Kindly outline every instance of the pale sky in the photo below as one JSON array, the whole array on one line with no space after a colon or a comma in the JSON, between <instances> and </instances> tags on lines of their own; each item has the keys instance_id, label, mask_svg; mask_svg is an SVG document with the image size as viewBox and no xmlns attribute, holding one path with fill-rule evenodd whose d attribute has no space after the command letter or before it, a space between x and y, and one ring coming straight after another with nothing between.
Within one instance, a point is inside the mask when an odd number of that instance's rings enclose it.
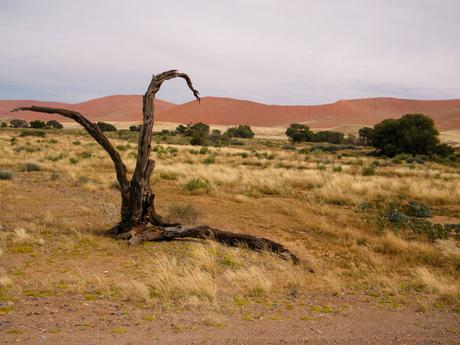
<instances>
[{"instance_id":1,"label":"pale sky","mask_svg":"<svg viewBox=\"0 0 460 345\"><path fill-rule=\"evenodd\" d=\"M460 0L185 0L181 1L131 0L0 0L0 99L33 99L77 102L112 94L142 94L152 74L171 69L178 69L189 74L202 95L241 98L272 104L321 104L343 99L384 96L421 99L439 99L460 98ZM159 98L180 103L194 99L182 81L174 81L164 85Z\"/></svg>"}]
</instances>

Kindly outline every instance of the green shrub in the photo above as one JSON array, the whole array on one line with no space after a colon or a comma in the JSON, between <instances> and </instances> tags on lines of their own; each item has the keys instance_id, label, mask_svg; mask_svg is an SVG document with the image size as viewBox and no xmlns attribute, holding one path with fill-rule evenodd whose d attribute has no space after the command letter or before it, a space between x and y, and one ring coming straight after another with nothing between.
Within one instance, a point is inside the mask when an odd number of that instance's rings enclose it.
<instances>
[{"instance_id":1,"label":"green shrub","mask_svg":"<svg viewBox=\"0 0 460 345\"><path fill-rule=\"evenodd\" d=\"M296 147L292 145L288 144L284 144L282 147L282 149L287 150L296 150Z\"/></svg>"},{"instance_id":2,"label":"green shrub","mask_svg":"<svg viewBox=\"0 0 460 345\"><path fill-rule=\"evenodd\" d=\"M117 128L113 125L112 124L100 121L96 124L102 132L108 132L117 131Z\"/></svg>"},{"instance_id":3,"label":"green shrub","mask_svg":"<svg viewBox=\"0 0 460 345\"><path fill-rule=\"evenodd\" d=\"M61 152L60 154L54 155L48 155L44 158L50 161L56 162L57 161L63 158L64 156Z\"/></svg>"},{"instance_id":4,"label":"green shrub","mask_svg":"<svg viewBox=\"0 0 460 345\"><path fill-rule=\"evenodd\" d=\"M38 129L42 129L46 128L46 123L44 121L38 120L34 120L30 122L30 127L33 128Z\"/></svg>"},{"instance_id":5,"label":"green shrub","mask_svg":"<svg viewBox=\"0 0 460 345\"><path fill-rule=\"evenodd\" d=\"M73 165L74 165L78 164L79 160L77 158L73 157L72 157L70 158L69 159L69 163Z\"/></svg>"},{"instance_id":6,"label":"green shrub","mask_svg":"<svg viewBox=\"0 0 460 345\"><path fill-rule=\"evenodd\" d=\"M432 212L430 207L424 203L415 201L411 201L406 205L404 206L403 211L406 215L413 217L424 218L430 217L432 216Z\"/></svg>"},{"instance_id":7,"label":"green shrub","mask_svg":"<svg viewBox=\"0 0 460 345\"><path fill-rule=\"evenodd\" d=\"M63 127L63 125L59 122L56 120L49 120L46 124L47 127L49 128L58 129L62 129Z\"/></svg>"},{"instance_id":8,"label":"green shrub","mask_svg":"<svg viewBox=\"0 0 460 345\"><path fill-rule=\"evenodd\" d=\"M0 180L11 180L13 178L13 174L10 171L0 170Z\"/></svg>"},{"instance_id":9,"label":"green shrub","mask_svg":"<svg viewBox=\"0 0 460 345\"><path fill-rule=\"evenodd\" d=\"M40 165L36 164L38 163L31 162L27 162L22 165L21 170L25 172L33 172L40 171L41 169Z\"/></svg>"},{"instance_id":10,"label":"green shrub","mask_svg":"<svg viewBox=\"0 0 460 345\"><path fill-rule=\"evenodd\" d=\"M71 143L74 145L80 145L81 143L81 141L80 140L76 140Z\"/></svg>"},{"instance_id":11,"label":"green shrub","mask_svg":"<svg viewBox=\"0 0 460 345\"><path fill-rule=\"evenodd\" d=\"M317 169L321 171L326 171L326 165L321 163L317 165Z\"/></svg>"},{"instance_id":12,"label":"green shrub","mask_svg":"<svg viewBox=\"0 0 460 345\"><path fill-rule=\"evenodd\" d=\"M210 186L209 182L205 179L200 177L200 178L191 179L184 185L184 189L190 192L194 193L198 193L202 192L206 193L210 190Z\"/></svg>"},{"instance_id":13,"label":"green shrub","mask_svg":"<svg viewBox=\"0 0 460 345\"><path fill-rule=\"evenodd\" d=\"M333 172L342 172L342 167L339 165L337 165L333 167Z\"/></svg>"},{"instance_id":14,"label":"green shrub","mask_svg":"<svg viewBox=\"0 0 460 345\"><path fill-rule=\"evenodd\" d=\"M116 148L117 150L122 151L126 151L128 149L126 145L117 145Z\"/></svg>"},{"instance_id":15,"label":"green shrub","mask_svg":"<svg viewBox=\"0 0 460 345\"><path fill-rule=\"evenodd\" d=\"M88 159L92 158L93 155L92 152L86 151L84 151L80 153L79 152L78 157L81 159Z\"/></svg>"},{"instance_id":16,"label":"green shrub","mask_svg":"<svg viewBox=\"0 0 460 345\"><path fill-rule=\"evenodd\" d=\"M199 151L199 154L203 155L208 153L209 151L208 147L201 147Z\"/></svg>"},{"instance_id":17,"label":"green shrub","mask_svg":"<svg viewBox=\"0 0 460 345\"><path fill-rule=\"evenodd\" d=\"M370 165L371 166L363 167L362 171L362 175L365 176L371 176L375 175L375 170L374 166Z\"/></svg>"},{"instance_id":18,"label":"green shrub","mask_svg":"<svg viewBox=\"0 0 460 345\"><path fill-rule=\"evenodd\" d=\"M216 159L216 156L214 155L210 155L204 159L203 162L205 164L214 164Z\"/></svg>"},{"instance_id":19,"label":"green shrub","mask_svg":"<svg viewBox=\"0 0 460 345\"><path fill-rule=\"evenodd\" d=\"M303 148L298 151L299 154L303 154L306 155L310 153L310 149L308 148Z\"/></svg>"}]
</instances>

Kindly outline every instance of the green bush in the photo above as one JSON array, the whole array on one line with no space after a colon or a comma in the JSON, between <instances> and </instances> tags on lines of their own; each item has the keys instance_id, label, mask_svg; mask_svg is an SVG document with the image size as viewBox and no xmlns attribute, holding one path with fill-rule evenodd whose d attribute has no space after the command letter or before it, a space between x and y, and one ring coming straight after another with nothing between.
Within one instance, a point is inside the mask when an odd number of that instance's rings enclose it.
<instances>
[{"instance_id":1,"label":"green bush","mask_svg":"<svg viewBox=\"0 0 460 345\"><path fill-rule=\"evenodd\" d=\"M191 179L184 185L184 189L190 192L194 193L198 193L202 192L205 193L209 191L210 190L210 186L209 182L205 179L200 177L200 178Z\"/></svg>"},{"instance_id":2,"label":"green bush","mask_svg":"<svg viewBox=\"0 0 460 345\"><path fill-rule=\"evenodd\" d=\"M61 152L60 154L54 155L48 155L44 158L50 161L56 162L57 161L63 158L64 156Z\"/></svg>"},{"instance_id":3,"label":"green bush","mask_svg":"<svg viewBox=\"0 0 460 345\"><path fill-rule=\"evenodd\" d=\"M84 151L80 153L79 152L78 157L81 159L88 159L92 158L93 155L92 152L86 151Z\"/></svg>"},{"instance_id":4,"label":"green bush","mask_svg":"<svg viewBox=\"0 0 460 345\"><path fill-rule=\"evenodd\" d=\"M80 145L81 143L81 141L80 140L76 140L71 143L74 145Z\"/></svg>"},{"instance_id":5,"label":"green bush","mask_svg":"<svg viewBox=\"0 0 460 345\"><path fill-rule=\"evenodd\" d=\"M46 124L46 125L48 128L59 129L63 129L63 125L59 122L56 120L49 120Z\"/></svg>"},{"instance_id":6,"label":"green bush","mask_svg":"<svg viewBox=\"0 0 460 345\"><path fill-rule=\"evenodd\" d=\"M117 128L113 125L112 124L100 121L96 123L98 124L97 125L102 132L108 132L117 131Z\"/></svg>"},{"instance_id":7,"label":"green bush","mask_svg":"<svg viewBox=\"0 0 460 345\"><path fill-rule=\"evenodd\" d=\"M254 133L250 127L246 125L241 125L237 126L228 128L226 132L225 133L228 137L233 138L252 138L254 137Z\"/></svg>"},{"instance_id":8,"label":"green bush","mask_svg":"<svg viewBox=\"0 0 460 345\"><path fill-rule=\"evenodd\" d=\"M284 144L282 147L282 149L287 150L296 150L296 147L292 145L288 144Z\"/></svg>"},{"instance_id":9,"label":"green bush","mask_svg":"<svg viewBox=\"0 0 460 345\"><path fill-rule=\"evenodd\" d=\"M294 142L303 142L312 141L314 136L314 134L310 129L308 126L300 124L294 123L288 127L285 133L287 137L288 137Z\"/></svg>"},{"instance_id":10,"label":"green bush","mask_svg":"<svg viewBox=\"0 0 460 345\"><path fill-rule=\"evenodd\" d=\"M46 128L46 123L44 121L38 120L34 120L30 122L30 127L33 128L38 129L42 129Z\"/></svg>"},{"instance_id":11,"label":"green bush","mask_svg":"<svg viewBox=\"0 0 460 345\"><path fill-rule=\"evenodd\" d=\"M375 175L375 167L371 165L370 166L364 167L362 169L362 175L365 176L371 176Z\"/></svg>"},{"instance_id":12,"label":"green bush","mask_svg":"<svg viewBox=\"0 0 460 345\"><path fill-rule=\"evenodd\" d=\"M73 165L74 165L78 164L79 160L77 158L73 157L72 157L70 158L69 159L69 163Z\"/></svg>"},{"instance_id":13,"label":"green bush","mask_svg":"<svg viewBox=\"0 0 460 345\"><path fill-rule=\"evenodd\" d=\"M10 171L0 170L0 180L11 180L13 178L13 174Z\"/></svg>"},{"instance_id":14,"label":"green bush","mask_svg":"<svg viewBox=\"0 0 460 345\"><path fill-rule=\"evenodd\" d=\"M41 169L40 165L36 163L32 162L27 162L22 165L21 170L25 172L33 172L40 171Z\"/></svg>"},{"instance_id":15,"label":"green bush","mask_svg":"<svg viewBox=\"0 0 460 345\"><path fill-rule=\"evenodd\" d=\"M427 205L421 202L414 201L410 201L407 205L404 206L403 211L406 215L413 217L424 218L431 217L432 213L431 208Z\"/></svg>"},{"instance_id":16,"label":"green bush","mask_svg":"<svg viewBox=\"0 0 460 345\"><path fill-rule=\"evenodd\" d=\"M205 164L214 164L216 160L216 156L214 155L210 155L204 159L203 162Z\"/></svg>"},{"instance_id":17,"label":"green bush","mask_svg":"<svg viewBox=\"0 0 460 345\"><path fill-rule=\"evenodd\" d=\"M342 167L339 165L337 165L333 167L333 172L342 172Z\"/></svg>"}]
</instances>

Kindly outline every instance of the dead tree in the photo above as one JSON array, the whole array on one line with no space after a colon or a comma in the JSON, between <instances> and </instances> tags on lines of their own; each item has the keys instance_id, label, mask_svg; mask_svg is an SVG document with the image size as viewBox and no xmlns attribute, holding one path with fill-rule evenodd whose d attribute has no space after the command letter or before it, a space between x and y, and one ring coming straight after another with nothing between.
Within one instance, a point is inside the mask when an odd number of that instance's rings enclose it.
<instances>
[{"instance_id":1,"label":"dead tree","mask_svg":"<svg viewBox=\"0 0 460 345\"><path fill-rule=\"evenodd\" d=\"M155 166L155 161L150 158L154 117L154 99L164 81L175 78L183 78L198 101L200 101L199 93L193 86L189 76L176 70L171 70L153 76L151 81L143 98L143 121L138 140L138 154L135 168L131 178L129 180L127 169L120 156L108 139L102 132L97 125L79 113L71 110L38 106L22 107L17 108L11 111L31 111L52 114L58 114L71 119L80 124L107 152L112 160L115 168L121 194L121 220L115 227L111 229L111 233L117 237L127 239L131 244L146 241L169 241L180 238L189 238L212 239L233 246L242 245L255 250L268 250L279 254L283 257L296 263L300 260L281 244L264 238L217 229L206 226L190 227L184 227L179 224L172 224L158 214L155 209L154 198L155 196L150 185L150 179Z\"/></svg>"}]
</instances>

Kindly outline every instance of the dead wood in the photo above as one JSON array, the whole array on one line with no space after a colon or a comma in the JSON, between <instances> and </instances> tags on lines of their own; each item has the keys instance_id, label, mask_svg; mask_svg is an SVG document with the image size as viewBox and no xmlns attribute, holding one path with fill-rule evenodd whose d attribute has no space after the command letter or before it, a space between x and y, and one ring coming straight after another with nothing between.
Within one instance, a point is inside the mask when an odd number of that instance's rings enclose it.
<instances>
[{"instance_id":1,"label":"dead wood","mask_svg":"<svg viewBox=\"0 0 460 345\"><path fill-rule=\"evenodd\" d=\"M199 92L195 89L189 76L176 70L171 70L153 76L149 85L143 97L143 124L140 131L138 141L138 152L136 164L132 177L128 180L126 167L119 154L97 125L78 112L65 109L35 106L17 108L11 111L31 111L50 114L57 114L71 119L82 125L87 132L102 146L112 159L120 187L122 201L121 210L121 222L110 231L116 236L127 239L132 244L147 241L170 241L183 238L211 239L230 246L243 246L258 251L265 250L277 253L282 257L298 264L299 259L281 244L265 238L213 228L205 225L194 227L183 227L179 224L172 224L156 213L154 201L155 196L150 186L150 178L156 164L150 157L152 149L152 140L154 120L154 100L157 93L165 81L175 78L183 78L196 99L200 101Z\"/></svg>"}]
</instances>

